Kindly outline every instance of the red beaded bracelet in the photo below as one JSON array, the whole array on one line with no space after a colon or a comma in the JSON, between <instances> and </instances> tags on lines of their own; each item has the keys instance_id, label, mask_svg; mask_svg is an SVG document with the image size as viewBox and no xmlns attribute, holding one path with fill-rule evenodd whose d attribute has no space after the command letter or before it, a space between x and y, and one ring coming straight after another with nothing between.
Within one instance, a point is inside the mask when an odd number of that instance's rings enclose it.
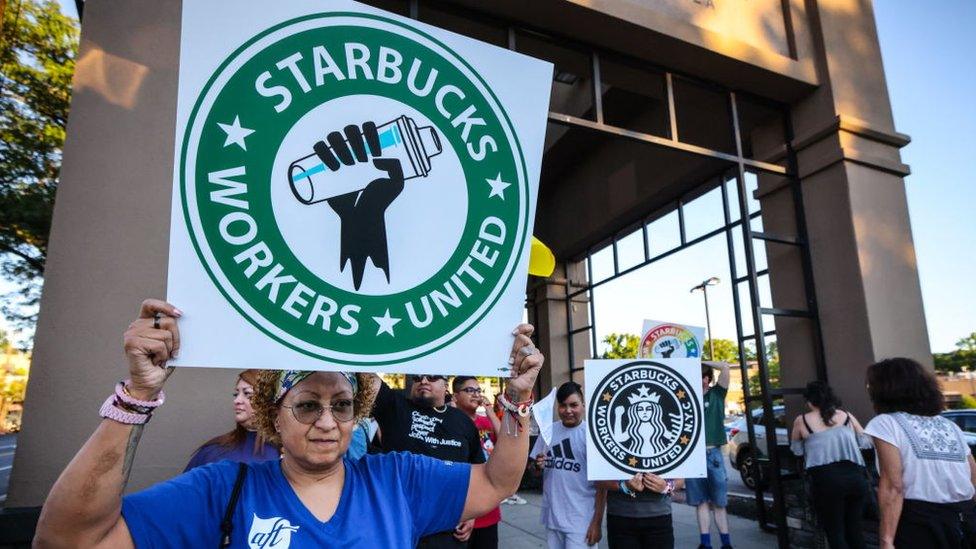
<instances>
[{"instance_id":1,"label":"red beaded bracelet","mask_svg":"<svg viewBox=\"0 0 976 549\"><path fill-rule=\"evenodd\" d=\"M505 409L514 416L521 417L529 417L534 400L531 398L525 401L513 404L503 393L498 396L498 400L504 409Z\"/></svg>"}]
</instances>

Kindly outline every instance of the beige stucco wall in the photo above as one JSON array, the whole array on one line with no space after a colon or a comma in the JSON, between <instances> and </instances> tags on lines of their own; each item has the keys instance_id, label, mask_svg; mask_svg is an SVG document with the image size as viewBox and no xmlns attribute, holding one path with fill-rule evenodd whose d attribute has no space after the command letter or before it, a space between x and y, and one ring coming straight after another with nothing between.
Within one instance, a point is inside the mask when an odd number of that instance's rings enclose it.
<instances>
[{"instance_id":1,"label":"beige stucco wall","mask_svg":"<svg viewBox=\"0 0 976 549\"><path fill-rule=\"evenodd\" d=\"M59 193L57 199L23 427L18 443L6 507L41 505L53 481L99 422L98 408L126 372L120 337L145 296L165 296L176 97L180 2L147 0L127 0L123 2L87 1ZM187 370L175 372L166 388L167 401L147 427L132 474L131 488L137 489L173 475L184 466L194 446L234 425L229 402L235 374L225 370Z\"/></svg>"},{"instance_id":2,"label":"beige stucco wall","mask_svg":"<svg viewBox=\"0 0 976 549\"><path fill-rule=\"evenodd\" d=\"M787 33L782 0L622 0L621 4L629 4L637 8L653 11L674 19L749 45L785 56L790 56L790 38Z\"/></svg>"},{"instance_id":3,"label":"beige stucco wall","mask_svg":"<svg viewBox=\"0 0 976 549\"><path fill-rule=\"evenodd\" d=\"M874 415L864 387L864 372L871 363L893 356L909 356L931 367L932 362L903 179L910 169L901 163L899 149L909 142L908 137L895 131L871 2L867 0L818 1L811 24L817 31L820 44L815 60L822 87L792 106L795 137L792 143L797 155L822 332L827 377L841 398L863 421ZM813 368L809 353L787 358L786 352L809 344L810 334L801 323L779 320L776 325L783 353L782 372L785 386L801 386L812 378ZM770 256L774 305L801 294L798 277L777 276L797 268L793 258ZM761 189L763 211L780 201L787 189L774 180ZM792 233L789 216L777 215L763 221L768 230Z\"/></svg>"},{"instance_id":4,"label":"beige stucco wall","mask_svg":"<svg viewBox=\"0 0 976 549\"><path fill-rule=\"evenodd\" d=\"M490 3L480 0L446 0L451 3L523 23L527 26L631 55L683 73L701 75L734 88L791 101L808 91L819 82L813 61L815 50L812 30L808 24L807 2L803 0L630 0L494 0Z\"/></svg>"}]
</instances>

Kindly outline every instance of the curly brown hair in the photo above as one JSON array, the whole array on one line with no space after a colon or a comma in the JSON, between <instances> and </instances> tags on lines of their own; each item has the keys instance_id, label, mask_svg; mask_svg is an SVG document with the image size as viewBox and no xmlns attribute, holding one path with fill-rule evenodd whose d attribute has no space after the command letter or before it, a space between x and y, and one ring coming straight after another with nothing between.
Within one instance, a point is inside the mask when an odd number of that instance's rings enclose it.
<instances>
[{"instance_id":1,"label":"curly brown hair","mask_svg":"<svg viewBox=\"0 0 976 549\"><path fill-rule=\"evenodd\" d=\"M934 374L912 359L899 357L887 359L872 365L867 369L866 378L868 392L876 413L904 412L915 415L926 416L934 416L940 414L944 407L944 399L937 380Z\"/></svg>"},{"instance_id":2,"label":"curly brown hair","mask_svg":"<svg viewBox=\"0 0 976 549\"><path fill-rule=\"evenodd\" d=\"M254 409L257 429L262 436L273 444L281 446L281 439L275 427L275 420L280 407L275 398L277 384L281 371L268 370L263 372L259 378L255 393L252 398L252 405ZM357 421L369 415L376 397L378 383L374 384L372 374L357 373L357 380L359 389L354 399L355 420Z\"/></svg>"}]
</instances>

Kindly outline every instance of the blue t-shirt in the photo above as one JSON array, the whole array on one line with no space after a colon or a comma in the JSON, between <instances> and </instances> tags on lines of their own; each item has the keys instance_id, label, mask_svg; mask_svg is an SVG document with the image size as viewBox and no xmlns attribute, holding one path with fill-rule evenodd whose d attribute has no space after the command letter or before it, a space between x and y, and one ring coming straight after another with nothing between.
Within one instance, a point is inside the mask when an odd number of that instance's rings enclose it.
<instances>
[{"instance_id":1,"label":"blue t-shirt","mask_svg":"<svg viewBox=\"0 0 976 549\"><path fill-rule=\"evenodd\" d=\"M184 470L186 472L194 468L210 463L226 460L237 462L252 463L280 459L280 452L276 447L266 443L255 452L256 440L256 433L249 431L242 442L232 447L225 447L215 444L208 444L203 446L194 453Z\"/></svg>"},{"instance_id":2,"label":"blue t-shirt","mask_svg":"<svg viewBox=\"0 0 976 549\"><path fill-rule=\"evenodd\" d=\"M387 454L366 455L360 460L344 460L345 479L336 513L326 522L321 522L304 506L284 476L279 461L250 464L233 518L232 547L281 549L315 547L414 547L421 536L453 529L460 522L468 487L470 466L402 452ZM220 523L229 500L238 469L237 463L223 461L194 469L175 478L123 498L122 513L137 548L188 547L217 547L221 538Z\"/></svg>"}]
</instances>

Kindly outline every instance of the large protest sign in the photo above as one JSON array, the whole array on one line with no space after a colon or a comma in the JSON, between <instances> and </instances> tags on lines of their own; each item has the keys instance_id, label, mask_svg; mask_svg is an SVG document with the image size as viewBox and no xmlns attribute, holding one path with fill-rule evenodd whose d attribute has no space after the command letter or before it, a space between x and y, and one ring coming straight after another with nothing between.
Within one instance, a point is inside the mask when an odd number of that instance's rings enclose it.
<instances>
[{"instance_id":1,"label":"large protest sign","mask_svg":"<svg viewBox=\"0 0 976 549\"><path fill-rule=\"evenodd\" d=\"M644 320L641 340L638 349L638 356L642 358L654 358L658 359L677 358L701 358L705 335L705 328L652 320Z\"/></svg>"},{"instance_id":2,"label":"large protest sign","mask_svg":"<svg viewBox=\"0 0 976 549\"><path fill-rule=\"evenodd\" d=\"M293 1L277 3L216 0L184 3L168 289L168 299L185 311L181 324L184 344L175 366L332 369L496 375L505 373L512 329L521 317L552 71L550 64L349 1Z\"/></svg>"},{"instance_id":3,"label":"large protest sign","mask_svg":"<svg viewBox=\"0 0 976 549\"><path fill-rule=\"evenodd\" d=\"M635 473L648 472L668 478L693 478L706 476L703 399L700 377L700 361L688 358L649 360L638 359L610 360L586 360L584 366L587 412L587 474L589 480L622 480L631 478Z\"/></svg>"}]
</instances>

